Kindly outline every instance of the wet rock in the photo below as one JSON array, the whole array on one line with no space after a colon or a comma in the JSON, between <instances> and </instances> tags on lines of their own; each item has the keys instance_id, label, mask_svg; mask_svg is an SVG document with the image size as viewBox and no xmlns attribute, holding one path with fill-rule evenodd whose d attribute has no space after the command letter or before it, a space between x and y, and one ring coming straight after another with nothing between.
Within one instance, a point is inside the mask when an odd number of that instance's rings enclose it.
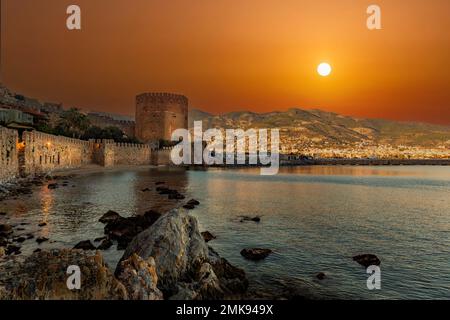
<instances>
[{"instance_id":1,"label":"wet rock","mask_svg":"<svg viewBox=\"0 0 450 320\"><path fill-rule=\"evenodd\" d=\"M320 273L316 274L316 278L319 280L324 280L326 278L326 274L322 272L318 272Z\"/></svg>"},{"instance_id":2,"label":"wet rock","mask_svg":"<svg viewBox=\"0 0 450 320\"><path fill-rule=\"evenodd\" d=\"M169 194L168 199L175 200L184 200L185 198L185 196L181 194L177 193L173 194Z\"/></svg>"},{"instance_id":3,"label":"wet rock","mask_svg":"<svg viewBox=\"0 0 450 320\"><path fill-rule=\"evenodd\" d=\"M27 240L26 239L25 237L17 237L19 238L15 238L14 237L13 242L22 243Z\"/></svg>"},{"instance_id":4,"label":"wet rock","mask_svg":"<svg viewBox=\"0 0 450 320\"><path fill-rule=\"evenodd\" d=\"M183 208L188 210L192 210L195 209L195 206L191 204L185 204L187 205L183 205Z\"/></svg>"},{"instance_id":5,"label":"wet rock","mask_svg":"<svg viewBox=\"0 0 450 320\"><path fill-rule=\"evenodd\" d=\"M39 248L38 248L34 250L33 253L40 252L43 250Z\"/></svg>"},{"instance_id":6,"label":"wet rock","mask_svg":"<svg viewBox=\"0 0 450 320\"><path fill-rule=\"evenodd\" d=\"M117 212L110 210L102 216L99 220L99 222L103 223L107 223L118 220L118 219L123 218Z\"/></svg>"},{"instance_id":7,"label":"wet rock","mask_svg":"<svg viewBox=\"0 0 450 320\"><path fill-rule=\"evenodd\" d=\"M21 228L16 228L17 231L23 231L26 229L19 227Z\"/></svg>"},{"instance_id":8,"label":"wet rock","mask_svg":"<svg viewBox=\"0 0 450 320\"><path fill-rule=\"evenodd\" d=\"M47 224L46 222L42 222L38 224L39 227L43 227L48 225Z\"/></svg>"},{"instance_id":9,"label":"wet rock","mask_svg":"<svg viewBox=\"0 0 450 320\"><path fill-rule=\"evenodd\" d=\"M118 249L121 250L125 249L127 246L135 236L152 225L162 215L154 210L149 210L142 215L125 218L121 217L115 220L111 221L107 223L104 229L105 233L110 239L118 241Z\"/></svg>"},{"instance_id":10,"label":"wet rock","mask_svg":"<svg viewBox=\"0 0 450 320\"><path fill-rule=\"evenodd\" d=\"M6 247L8 244L9 243L7 239L2 237L0 237L0 247Z\"/></svg>"},{"instance_id":11,"label":"wet rock","mask_svg":"<svg viewBox=\"0 0 450 320\"><path fill-rule=\"evenodd\" d=\"M259 223L261 220L262 219L258 216L253 217L247 216L242 216L240 221L243 222L247 221L251 221Z\"/></svg>"},{"instance_id":12,"label":"wet rock","mask_svg":"<svg viewBox=\"0 0 450 320\"><path fill-rule=\"evenodd\" d=\"M31 188L27 187L20 187L15 190L15 194L20 195L29 195L33 193Z\"/></svg>"},{"instance_id":13,"label":"wet rock","mask_svg":"<svg viewBox=\"0 0 450 320\"><path fill-rule=\"evenodd\" d=\"M94 242L98 242L108 239L106 236L102 236L104 237L101 237L94 239Z\"/></svg>"},{"instance_id":14,"label":"wet rock","mask_svg":"<svg viewBox=\"0 0 450 320\"><path fill-rule=\"evenodd\" d=\"M375 255L371 254L361 254L363 255L358 255L353 257L353 260L357 262L361 265L367 268L368 267L372 265L374 265L379 266L381 263L380 259Z\"/></svg>"},{"instance_id":15,"label":"wet rock","mask_svg":"<svg viewBox=\"0 0 450 320\"><path fill-rule=\"evenodd\" d=\"M140 191L144 192L148 192L152 190L149 188L145 188Z\"/></svg>"},{"instance_id":16,"label":"wet rock","mask_svg":"<svg viewBox=\"0 0 450 320\"><path fill-rule=\"evenodd\" d=\"M268 249L256 248L245 248L247 249L243 249L240 253L244 258L255 261L264 259L272 253L272 250Z\"/></svg>"},{"instance_id":17,"label":"wet rock","mask_svg":"<svg viewBox=\"0 0 450 320\"><path fill-rule=\"evenodd\" d=\"M205 242L208 242L213 240L216 239L216 236L215 236L211 233L208 231L204 231L206 232L202 232L201 234Z\"/></svg>"},{"instance_id":18,"label":"wet rock","mask_svg":"<svg viewBox=\"0 0 450 320\"><path fill-rule=\"evenodd\" d=\"M161 185L165 184L165 182L159 181L154 183L156 184L154 185Z\"/></svg>"},{"instance_id":19,"label":"wet rock","mask_svg":"<svg viewBox=\"0 0 450 320\"><path fill-rule=\"evenodd\" d=\"M197 220L182 209L176 209L164 215L153 225L135 237L126 250L121 261L125 261L135 253L145 261L152 257L155 262L155 267L158 278L158 287L164 294L165 298L174 299L220 299L238 296L247 290L248 283L244 271L233 266L207 246L199 231ZM117 269L116 274L121 271Z\"/></svg>"},{"instance_id":20,"label":"wet rock","mask_svg":"<svg viewBox=\"0 0 450 320\"><path fill-rule=\"evenodd\" d=\"M52 184L48 184L47 188L53 190L58 188L58 184L56 183L50 183Z\"/></svg>"},{"instance_id":21,"label":"wet rock","mask_svg":"<svg viewBox=\"0 0 450 320\"><path fill-rule=\"evenodd\" d=\"M0 216L5 216L8 214L5 212L0 212Z\"/></svg>"},{"instance_id":22,"label":"wet rock","mask_svg":"<svg viewBox=\"0 0 450 320\"><path fill-rule=\"evenodd\" d=\"M110 240L108 239L104 239L106 240L103 240L101 244L96 248L99 250L106 250L110 248L113 244L114 243Z\"/></svg>"},{"instance_id":23,"label":"wet rock","mask_svg":"<svg viewBox=\"0 0 450 320\"><path fill-rule=\"evenodd\" d=\"M0 224L0 237L6 237L12 234L13 232L13 227L7 224Z\"/></svg>"},{"instance_id":24,"label":"wet rock","mask_svg":"<svg viewBox=\"0 0 450 320\"><path fill-rule=\"evenodd\" d=\"M25 236L27 237L25 238L29 240L34 238L34 235L30 234L28 234Z\"/></svg>"},{"instance_id":25,"label":"wet rock","mask_svg":"<svg viewBox=\"0 0 450 320\"><path fill-rule=\"evenodd\" d=\"M21 250L21 247L13 245L8 245L5 251L6 255L10 255L14 254L17 255L21 253L20 248Z\"/></svg>"},{"instance_id":26,"label":"wet rock","mask_svg":"<svg viewBox=\"0 0 450 320\"><path fill-rule=\"evenodd\" d=\"M187 203L188 205L192 205L196 206L201 204L200 203L198 200L192 199L188 201Z\"/></svg>"},{"instance_id":27,"label":"wet rock","mask_svg":"<svg viewBox=\"0 0 450 320\"><path fill-rule=\"evenodd\" d=\"M158 277L156 271L154 259L151 257L146 260L144 260L136 254L133 254L126 260L120 262L116 272L117 278L125 287L128 294L128 298L131 300L163 300L163 293L157 288Z\"/></svg>"},{"instance_id":28,"label":"wet rock","mask_svg":"<svg viewBox=\"0 0 450 320\"><path fill-rule=\"evenodd\" d=\"M99 252L87 252L80 250L65 250L59 250L43 251L34 253L21 262L8 261L0 266L0 300L118 300L127 299L128 296L125 288L113 275L105 263L102 256ZM67 286L67 268L71 265L79 266L82 271L82 290L69 290Z\"/></svg>"},{"instance_id":29,"label":"wet rock","mask_svg":"<svg viewBox=\"0 0 450 320\"><path fill-rule=\"evenodd\" d=\"M86 241L82 241L75 245L73 249L90 250L96 250L96 247L92 244L90 240L84 240Z\"/></svg>"},{"instance_id":30,"label":"wet rock","mask_svg":"<svg viewBox=\"0 0 450 320\"><path fill-rule=\"evenodd\" d=\"M38 237L36 240L37 243L40 244L49 240L48 238L44 237Z\"/></svg>"}]
</instances>

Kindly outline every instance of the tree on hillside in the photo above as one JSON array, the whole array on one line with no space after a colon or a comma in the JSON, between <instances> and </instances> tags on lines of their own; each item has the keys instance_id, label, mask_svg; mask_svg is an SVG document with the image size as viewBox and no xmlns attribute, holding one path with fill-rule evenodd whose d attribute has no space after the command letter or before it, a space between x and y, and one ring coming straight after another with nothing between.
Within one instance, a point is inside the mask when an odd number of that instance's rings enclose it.
<instances>
[{"instance_id":1,"label":"tree on hillside","mask_svg":"<svg viewBox=\"0 0 450 320\"><path fill-rule=\"evenodd\" d=\"M62 135L69 136L73 138L81 138L84 134L86 130L90 127L90 122L87 116L83 114L77 108L71 108L71 109L64 111L61 115L60 121L55 129L57 133Z\"/></svg>"}]
</instances>

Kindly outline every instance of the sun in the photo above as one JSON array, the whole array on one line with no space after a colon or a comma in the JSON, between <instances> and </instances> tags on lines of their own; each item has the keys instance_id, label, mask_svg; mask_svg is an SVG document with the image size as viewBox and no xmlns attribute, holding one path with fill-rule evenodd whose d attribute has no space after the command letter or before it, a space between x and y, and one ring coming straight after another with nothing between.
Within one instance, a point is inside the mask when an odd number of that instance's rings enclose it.
<instances>
[{"instance_id":1,"label":"sun","mask_svg":"<svg viewBox=\"0 0 450 320\"><path fill-rule=\"evenodd\" d=\"M320 63L317 68L317 71L319 75L325 77L331 74L332 69L330 65L330 64L323 62L324 63Z\"/></svg>"}]
</instances>

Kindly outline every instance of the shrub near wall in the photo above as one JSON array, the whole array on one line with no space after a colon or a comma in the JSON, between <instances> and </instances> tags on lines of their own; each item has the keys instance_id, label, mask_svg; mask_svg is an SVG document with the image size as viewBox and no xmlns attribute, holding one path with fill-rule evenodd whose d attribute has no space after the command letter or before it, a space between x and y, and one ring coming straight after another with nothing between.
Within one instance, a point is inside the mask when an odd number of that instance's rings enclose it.
<instances>
[{"instance_id":1,"label":"shrub near wall","mask_svg":"<svg viewBox=\"0 0 450 320\"><path fill-rule=\"evenodd\" d=\"M91 142L59 136L56 136L35 131L23 133L23 140L25 144L25 174L30 175L42 173L47 173L59 169L66 169L75 168L92 163L92 151L93 145Z\"/></svg>"},{"instance_id":2,"label":"shrub near wall","mask_svg":"<svg viewBox=\"0 0 450 320\"><path fill-rule=\"evenodd\" d=\"M13 130L2 127L0 127L0 183L13 179L14 177L18 176L19 172L18 159L17 152L18 134L16 130Z\"/></svg>"}]
</instances>

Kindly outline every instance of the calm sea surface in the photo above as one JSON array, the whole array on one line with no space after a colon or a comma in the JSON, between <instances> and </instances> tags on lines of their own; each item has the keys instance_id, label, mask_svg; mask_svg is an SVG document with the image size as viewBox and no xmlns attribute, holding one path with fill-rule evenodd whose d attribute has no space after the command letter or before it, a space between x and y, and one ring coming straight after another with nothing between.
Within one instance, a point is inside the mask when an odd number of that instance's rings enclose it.
<instances>
[{"instance_id":1,"label":"calm sea surface","mask_svg":"<svg viewBox=\"0 0 450 320\"><path fill-rule=\"evenodd\" d=\"M282 168L278 176L259 176L259 169L187 171L164 168L118 172L109 172L76 176L67 187L52 190L42 187L31 196L3 202L1 208L10 214L0 220L16 225L26 222L21 232L48 237L51 241L43 244L41 248L70 247L82 240L98 238L103 235L103 225L97 221L107 210L114 210L126 216L142 213L150 209L165 211L182 203L157 194L154 190L156 181L165 181L166 185L200 201L201 205L191 213L198 218L201 231L208 230L218 237L209 244L233 264L245 269L251 281L252 288L289 288L324 298L367 299L450 299L450 168L414 166L392 167L377 167L316 166L308 167ZM372 252L381 259L381 290L369 291L366 285L367 275L364 268L352 260L353 255ZM245 247L271 248L275 252L264 261L254 262L244 260L239 253ZM122 253L114 247L104 252L106 261L114 268ZM22 244L24 256L30 253L38 246L33 239ZM261 223L241 222L241 216L261 216ZM322 281L314 279L317 272L324 272L329 277ZM40 228L36 224L47 221L47 226ZM149 186L152 192L142 192Z\"/></svg>"}]
</instances>

